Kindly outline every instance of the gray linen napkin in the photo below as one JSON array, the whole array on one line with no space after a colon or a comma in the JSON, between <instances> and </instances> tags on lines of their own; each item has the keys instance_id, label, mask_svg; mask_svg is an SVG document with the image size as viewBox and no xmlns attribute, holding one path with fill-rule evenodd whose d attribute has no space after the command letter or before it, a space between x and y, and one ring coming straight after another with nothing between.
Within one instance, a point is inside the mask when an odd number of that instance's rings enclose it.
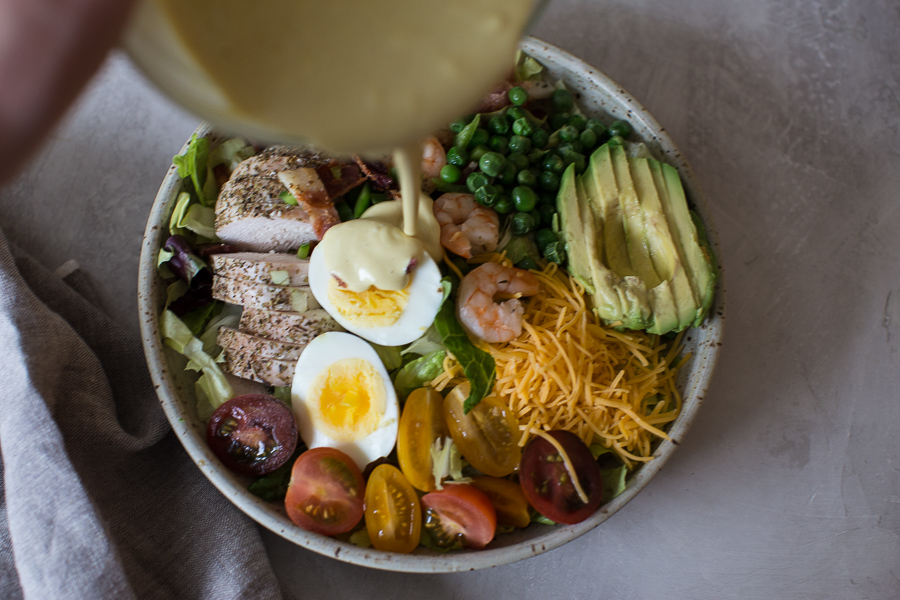
<instances>
[{"instance_id":1,"label":"gray linen napkin","mask_svg":"<svg viewBox=\"0 0 900 600\"><path fill-rule=\"evenodd\" d=\"M0 463L0 475L5 497L0 509L0 598L280 598L278 586L256 528L208 482L183 450L170 429L153 390L139 341L126 333L57 276L9 245L0 233ZM66 281L78 280L76 271Z\"/></svg>"}]
</instances>

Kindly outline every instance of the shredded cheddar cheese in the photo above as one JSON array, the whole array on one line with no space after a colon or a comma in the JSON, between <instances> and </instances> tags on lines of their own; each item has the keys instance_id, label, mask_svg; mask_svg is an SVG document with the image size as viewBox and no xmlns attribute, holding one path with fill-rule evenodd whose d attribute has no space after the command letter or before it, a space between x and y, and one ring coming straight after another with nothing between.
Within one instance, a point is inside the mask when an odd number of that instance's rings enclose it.
<instances>
[{"instance_id":1,"label":"shredded cheddar cheese","mask_svg":"<svg viewBox=\"0 0 900 600\"><path fill-rule=\"evenodd\" d=\"M495 359L498 374L493 392L506 401L518 419L522 433L518 444L523 447L535 432L563 429L573 432L589 445L598 444L615 452L629 468L652 459L653 444L659 439L669 439L664 430L679 414L682 400L676 385L677 369L687 357L674 366L681 349L681 334L671 344L660 340L658 336L636 331L619 331L600 325L585 300L583 287L551 262L541 272L533 271L540 281L540 293L524 300L523 333L513 341L501 344L481 344ZM462 370L451 355L444 360L444 372L430 384L439 390L462 382ZM495 255L491 260L504 261L502 255Z\"/></svg>"}]
</instances>

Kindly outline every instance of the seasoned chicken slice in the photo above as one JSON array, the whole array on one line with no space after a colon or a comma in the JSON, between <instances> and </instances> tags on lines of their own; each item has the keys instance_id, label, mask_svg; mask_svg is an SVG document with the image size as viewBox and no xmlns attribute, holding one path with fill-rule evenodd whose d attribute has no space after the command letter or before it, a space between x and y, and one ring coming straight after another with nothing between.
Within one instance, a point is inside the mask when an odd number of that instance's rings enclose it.
<instances>
[{"instance_id":1,"label":"seasoned chicken slice","mask_svg":"<svg viewBox=\"0 0 900 600\"><path fill-rule=\"evenodd\" d=\"M315 169L329 165L329 159L301 149L280 146L270 148L238 165L231 177L222 187L216 205L216 233L223 241L246 249L260 251L285 251L295 249L309 242L321 239L327 229L340 222L332 200ZM297 204L288 204L279 196L288 189L282 179L283 174L301 171L305 177L287 176L291 183L290 190Z\"/></svg>"},{"instance_id":2,"label":"seasoned chicken slice","mask_svg":"<svg viewBox=\"0 0 900 600\"><path fill-rule=\"evenodd\" d=\"M265 310L244 307L239 326L242 331L262 337L297 344L307 344L320 334L331 331L339 331L343 330L325 310L321 309L310 310L302 313Z\"/></svg>"},{"instance_id":3,"label":"seasoned chicken slice","mask_svg":"<svg viewBox=\"0 0 900 600\"><path fill-rule=\"evenodd\" d=\"M261 356L228 348L223 349L224 362L222 366L224 371L238 377L279 387L290 386L293 378L296 360L280 360Z\"/></svg>"},{"instance_id":4,"label":"seasoned chicken slice","mask_svg":"<svg viewBox=\"0 0 900 600\"><path fill-rule=\"evenodd\" d=\"M267 285L278 285L301 286L308 285L308 260L299 259L293 254L237 252L239 253L220 254L210 255L209 262L214 274L231 279L240 279Z\"/></svg>"},{"instance_id":5,"label":"seasoned chicken slice","mask_svg":"<svg viewBox=\"0 0 900 600\"><path fill-rule=\"evenodd\" d=\"M272 358L280 360L297 360L307 344L296 344L264 338L227 327L221 327L218 332L217 343L220 347L244 354L251 354L266 358Z\"/></svg>"},{"instance_id":6,"label":"seasoned chicken slice","mask_svg":"<svg viewBox=\"0 0 900 600\"><path fill-rule=\"evenodd\" d=\"M212 297L225 302L251 308L287 311L303 312L312 308L320 308L308 286L277 286L254 283L247 280L231 279L220 276L213 276Z\"/></svg>"}]
</instances>

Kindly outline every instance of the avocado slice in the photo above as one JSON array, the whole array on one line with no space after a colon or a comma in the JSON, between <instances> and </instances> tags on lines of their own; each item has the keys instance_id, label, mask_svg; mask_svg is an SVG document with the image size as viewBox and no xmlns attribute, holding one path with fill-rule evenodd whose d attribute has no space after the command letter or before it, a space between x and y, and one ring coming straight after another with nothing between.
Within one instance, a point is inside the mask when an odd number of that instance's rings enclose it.
<instances>
[{"instance_id":1,"label":"avocado slice","mask_svg":"<svg viewBox=\"0 0 900 600\"><path fill-rule=\"evenodd\" d=\"M603 235L603 251L601 255L609 269L621 276L636 275L629 258L625 235L623 216L618 197L618 188L608 145L603 145L591 157L589 167L583 176L584 187L589 205L596 221L602 223Z\"/></svg>"},{"instance_id":2,"label":"avocado slice","mask_svg":"<svg viewBox=\"0 0 900 600\"><path fill-rule=\"evenodd\" d=\"M708 244L704 244L701 236L689 210L681 181L677 171L669 165L648 158L648 164L661 199L665 198L662 204L673 238L679 248L681 259L693 292L697 307L694 320L690 325L697 326L702 322L708 312L714 297L716 278L714 259Z\"/></svg>"},{"instance_id":3,"label":"avocado slice","mask_svg":"<svg viewBox=\"0 0 900 600\"><path fill-rule=\"evenodd\" d=\"M692 325L696 319L699 305L685 268L681 251L673 236L663 207L664 201L669 202L666 188L660 194L647 158L634 158L629 161L636 192L644 215L645 229L645 238L649 246L651 259L658 274L664 281L657 288L653 288L654 325L647 330L651 333L663 333L682 330Z\"/></svg>"},{"instance_id":4,"label":"avocado slice","mask_svg":"<svg viewBox=\"0 0 900 600\"><path fill-rule=\"evenodd\" d=\"M617 146L610 149L611 161L618 190L618 196L621 209L627 249L632 268L648 290L657 287L663 280L657 273L650 257L650 250L645 219L645 212L640 203L631 174L628 156L622 146Z\"/></svg>"},{"instance_id":5,"label":"avocado slice","mask_svg":"<svg viewBox=\"0 0 900 600\"><path fill-rule=\"evenodd\" d=\"M586 291L591 294L595 294L595 287L591 273L591 262L588 256L588 244L586 240L596 239L593 230L593 219L588 211L587 219L582 219L581 211L586 202L580 200L576 185L575 164L570 164L562 176L556 202L562 228L561 233L566 249L569 273L584 286ZM588 227L591 229L589 237Z\"/></svg>"}]
</instances>

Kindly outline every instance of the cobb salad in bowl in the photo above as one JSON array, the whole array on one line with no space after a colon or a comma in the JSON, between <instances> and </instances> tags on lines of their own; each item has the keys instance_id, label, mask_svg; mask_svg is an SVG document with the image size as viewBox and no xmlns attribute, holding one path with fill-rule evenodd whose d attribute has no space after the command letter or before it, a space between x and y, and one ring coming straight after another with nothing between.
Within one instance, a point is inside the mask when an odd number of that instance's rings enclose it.
<instances>
[{"instance_id":1,"label":"cobb salad in bowl","mask_svg":"<svg viewBox=\"0 0 900 600\"><path fill-rule=\"evenodd\" d=\"M403 252L402 210L395 172L389 158L328 156L303 147L261 146L251 140L222 137L202 126L176 158L150 217L142 259L142 325L148 361L166 411L185 447L212 482L258 522L303 546L357 564L408 571L466 570L510 562L557 546L599 524L637 493L664 463L698 408L720 344L723 320L721 282L708 215L687 166L655 121L611 81L554 47L528 39L511 75L474 110L423 141L422 182L415 243ZM393 277L391 286L375 287L365 277L376 272ZM340 269L349 263L361 282Z\"/></svg>"}]
</instances>

